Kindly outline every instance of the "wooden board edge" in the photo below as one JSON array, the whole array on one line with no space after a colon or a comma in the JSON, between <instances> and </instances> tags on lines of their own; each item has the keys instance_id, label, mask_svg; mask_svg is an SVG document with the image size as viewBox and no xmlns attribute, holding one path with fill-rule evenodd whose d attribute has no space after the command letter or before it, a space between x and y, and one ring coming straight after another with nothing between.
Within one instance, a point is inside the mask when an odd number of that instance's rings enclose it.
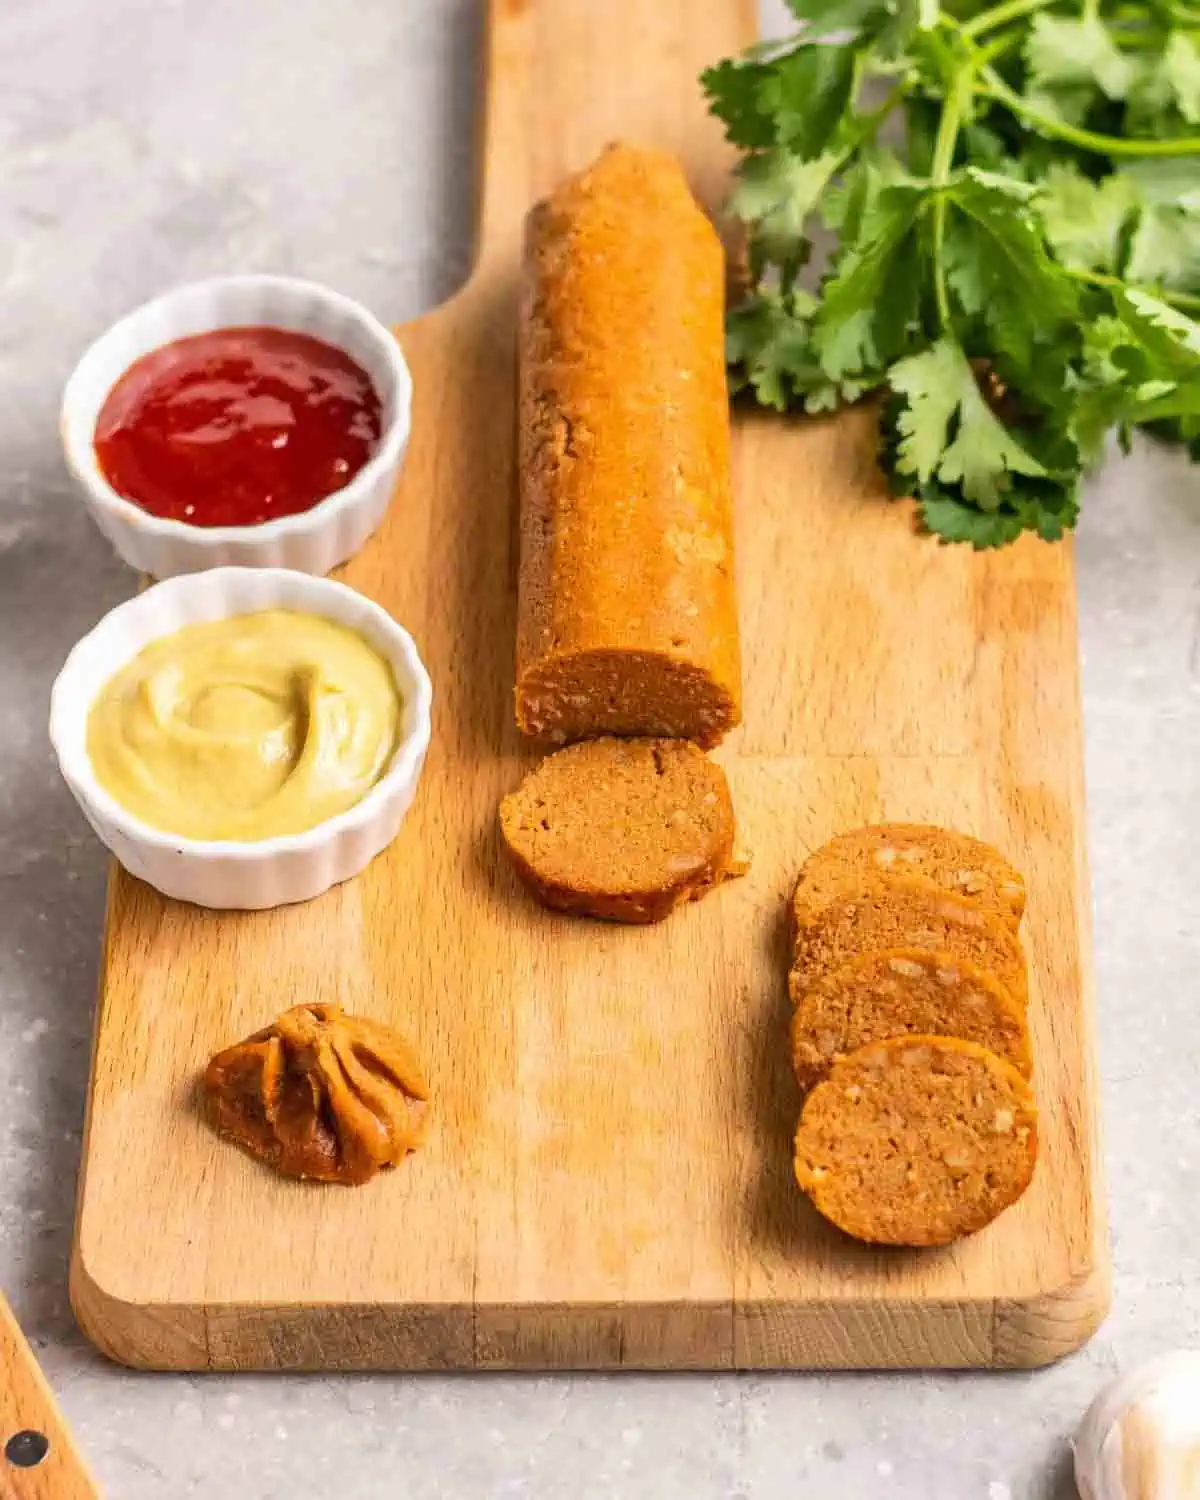
<instances>
[{"instance_id":1,"label":"wooden board edge","mask_svg":"<svg viewBox=\"0 0 1200 1500\"><path fill-rule=\"evenodd\" d=\"M74 1223L68 1272L68 1298L77 1326L97 1351L116 1362L134 1368L156 1368L151 1359L142 1357L142 1351L155 1347L155 1340L145 1338L136 1309L107 1293L86 1267L83 1244L90 1171L97 1060L107 1000L106 989L109 966L109 946L113 930L115 890L119 869L116 859L109 859L106 881L101 947L91 1035L79 1171L76 1186ZM205 1368L202 1364L164 1366L164 1368Z\"/></svg>"},{"instance_id":2,"label":"wooden board edge","mask_svg":"<svg viewBox=\"0 0 1200 1500\"><path fill-rule=\"evenodd\" d=\"M481 1370L731 1371L734 1367L734 1329L736 1314L732 1299L613 1303L537 1304L501 1304L476 1307L476 1367Z\"/></svg>"},{"instance_id":3,"label":"wooden board edge","mask_svg":"<svg viewBox=\"0 0 1200 1500\"><path fill-rule=\"evenodd\" d=\"M89 1272L82 1251L78 1219L68 1274L68 1297L78 1327L97 1351L114 1362L134 1369L199 1371L209 1369L204 1309L181 1306L158 1307L127 1301L108 1292Z\"/></svg>"},{"instance_id":4,"label":"wooden board edge","mask_svg":"<svg viewBox=\"0 0 1200 1500\"><path fill-rule=\"evenodd\" d=\"M732 1369L732 1304L545 1304L477 1306L461 1303L438 1306L345 1304L287 1308L264 1305L143 1304L110 1293L90 1274L77 1246L71 1263L70 1299L80 1329L102 1355L126 1367L150 1371L375 1372L606 1370L652 1371Z\"/></svg>"},{"instance_id":5,"label":"wooden board edge","mask_svg":"<svg viewBox=\"0 0 1200 1500\"><path fill-rule=\"evenodd\" d=\"M305 1309L242 1305L138 1304L110 1294L91 1277L77 1252L71 1266L71 1302L81 1329L100 1352L123 1366L158 1371L644 1371L985 1369L1034 1368L1052 1363L1083 1346L1110 1310L1111 1278L1107 1256L1057 1287L1038 1290L1026 1298L933 1304L916 1302L708 1303L446 1306L316 1305Z\"/></svg>"},{"instance_id":6,"label":"wooden board edge","mask_svg":"<svg viewBox=\"0 0 1200 1500\"><path fill-rule=\"evenodd\" d=\"M736 1368L749 1371L956 1369L986 1369L992 1366L995 1303L990 1299L934 1302L898 1299L890 1304L875 1300L849 1301L826 1298L786 1303L759 1301L740 1305L735 1332Z\"/></svg>"},{"instance_id":7,"label":"wooden board edge","mask_svg":"<svg viewBox=\"0 0 1200 1500\"><path fill-rule=\"evenodd\" d=\"M1081 1072L1079 1082L1088 1163L1086 1186L1090 1239L1068 1267L1067 1275L1054 1286L1039 1288L1025 1296L996 1301L992 1365L999 1369L1036 1369L1052 1364L1083 1347L1105 1321L1111 1308L1113 1292L1099 1070L1091 869L1087 842L1085 765L1084 760L1081 644L1079 634L1075 551L1072 537L1069 552L1072 612L1071 627L1076 642L1075 684L1080 730L1077 795L1080 812L1076 853L1076 890L1081 978L1079 994Z\"/></svg>"},{"instance_id":8,"label":"wooden board edge","mask_svg":"<svg viewBox=\"0 0 1200 1500\"><path fill-rule=\"evenodd\" d=\"M996 1303L992 1366L1001 1369L1032 1369L1047 1366L1078 1350L1089 1341L1108 1316L1112 1302L1112 1273L1106 1240L1090 1265L1076 1271L1059 1286L1022 1299L1004 1300Z\"/></svg>"},{"instance_id":9,"label":"wooden board edge","mask_svg":"<svg viewBox=\"0 0 1200 1500\"><path fill-rule=\"evenodd\" d=\"M751 1371L958 1369L963 1370L1033 1369L1051 1364L1082 1348L1103 1322L1110 1308L1111 1276L1107 1260L1073 1276L1062 1286L1003 1301L894 1304L826 1302L748 1305L738 1311L736 1369Z\"/></svg>"},{"instance_id":10,"label":"wooden board edge","mask_svg":"<svg viewBox=\"0 0 1200 1500\"><path fill-rule=\"evenodd\" d=\"M735 1327L735 1369L756 1371L953 1369L994 1370L1040 1368L1054 1363L1083 1347L1103 1323L1111 1307L1112 1278L1106 1233L1101 1229L1092 1259L1085 1266L1074 1268L1060 1285L1032 1288L1027 1295L998 1299L931 1302L838 1301L829 1299L789 1304L765 1303L739 1305Z\"/></svg>"}]
</instances>

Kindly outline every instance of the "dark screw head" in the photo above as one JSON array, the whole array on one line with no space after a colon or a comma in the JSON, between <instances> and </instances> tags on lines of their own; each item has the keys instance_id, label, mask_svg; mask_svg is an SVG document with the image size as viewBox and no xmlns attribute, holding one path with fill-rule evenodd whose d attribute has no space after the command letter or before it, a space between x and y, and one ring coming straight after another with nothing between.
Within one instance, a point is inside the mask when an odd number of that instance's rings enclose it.
<instances>
[{"instance_id":1,"label":"dark screw head","mask_svg":"<svg viewBox=\"0 0 1200 1500\"><path fill-rule=\"evenodd\" d=\"M49 1452L50 1444L48 1438L41 1432L34 1430L22 1430L10 1437L4 1446L4 1455L8 1462L17 1467L24 1468L33 1468L40 1464Z\"/></svg>"}]
</instances>

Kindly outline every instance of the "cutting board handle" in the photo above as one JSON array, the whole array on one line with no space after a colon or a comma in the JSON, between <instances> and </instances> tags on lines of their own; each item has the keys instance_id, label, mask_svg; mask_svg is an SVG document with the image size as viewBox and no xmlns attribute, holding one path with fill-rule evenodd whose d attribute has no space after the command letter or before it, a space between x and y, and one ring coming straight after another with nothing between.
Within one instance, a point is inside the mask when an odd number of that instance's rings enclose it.
<instances>
[{"instance_id":1,"label":"cutting board handle","mask_svg":"<svg viewBox=\"0 0 1200 1500\"><path fill-rule=\"evenodd\" d=\"M6 1301L0 1296L0 1500L99 1500L100 1494L72 1440L49 1387Z\"/></svg>"},{"instance_id":2,"label":"cutting board handle","mask_svg":"<svg viewBox=\"0 0 1200 1500\"><path fill-rule=\"evenodd\" d=\"M476 271L516 265L526 209L570 173L586 165L611 139L622 138L676 152L702 200L715 207L725 191L730 155L719 124L708 115L698 79L703 68L748 46L758 34L756 0L707 0L701 5L647 5L645 0L487 0L479 223Z\"/></svg>"}]
</instances>

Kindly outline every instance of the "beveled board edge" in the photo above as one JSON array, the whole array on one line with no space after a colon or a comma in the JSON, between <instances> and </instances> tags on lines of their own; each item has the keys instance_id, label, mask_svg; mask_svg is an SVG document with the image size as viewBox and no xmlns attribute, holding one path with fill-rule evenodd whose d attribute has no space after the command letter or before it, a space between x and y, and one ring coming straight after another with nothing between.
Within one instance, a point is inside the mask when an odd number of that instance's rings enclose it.
<instances>
[{"instance_id":1,"label":"beveled board edge","mask_svg":"<svg viewBox=\"0 0 1200 1500\"><path fill-rule=\"evenodd\" d=\"M1077 1350L1091 1337L1109 1311L1111 1285L1106 1253L1060 1286L1034 1290L1027 1298L937 1303L866 1300L761 1303L448 1305L440 1307L353 1304L316 1306L136 1304L111 1295L88 1274L77 1243L71 1266L71 1307L85 1335L106 1357L132 1368L165 1371L337 1371L604 1370L1002 1369L1043 1367Z\"/></svg>"}]
</instances>

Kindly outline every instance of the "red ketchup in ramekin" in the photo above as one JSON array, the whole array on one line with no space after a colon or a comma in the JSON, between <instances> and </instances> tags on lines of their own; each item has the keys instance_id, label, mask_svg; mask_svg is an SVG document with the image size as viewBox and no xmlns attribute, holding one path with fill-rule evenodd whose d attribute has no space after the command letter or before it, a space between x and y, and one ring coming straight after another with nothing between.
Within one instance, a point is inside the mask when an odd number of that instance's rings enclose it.
<instances>
[{"instance_id":1,"label":"red ketchup in ramekin","mask_svg":"<svg viewBox=\"0 0 1200 1500\"><path fill-rule=\"evenodd\" d=\"M382 425L381 400L367 373L347 353L308 334L268 327L228 327L179 339L137 359L111 389L95 421L95 456L105 480L120 496L152 515L199 527L247 527L306 511L349 483L368 462L379 443Z\"/></svg>"}]
</instances>

